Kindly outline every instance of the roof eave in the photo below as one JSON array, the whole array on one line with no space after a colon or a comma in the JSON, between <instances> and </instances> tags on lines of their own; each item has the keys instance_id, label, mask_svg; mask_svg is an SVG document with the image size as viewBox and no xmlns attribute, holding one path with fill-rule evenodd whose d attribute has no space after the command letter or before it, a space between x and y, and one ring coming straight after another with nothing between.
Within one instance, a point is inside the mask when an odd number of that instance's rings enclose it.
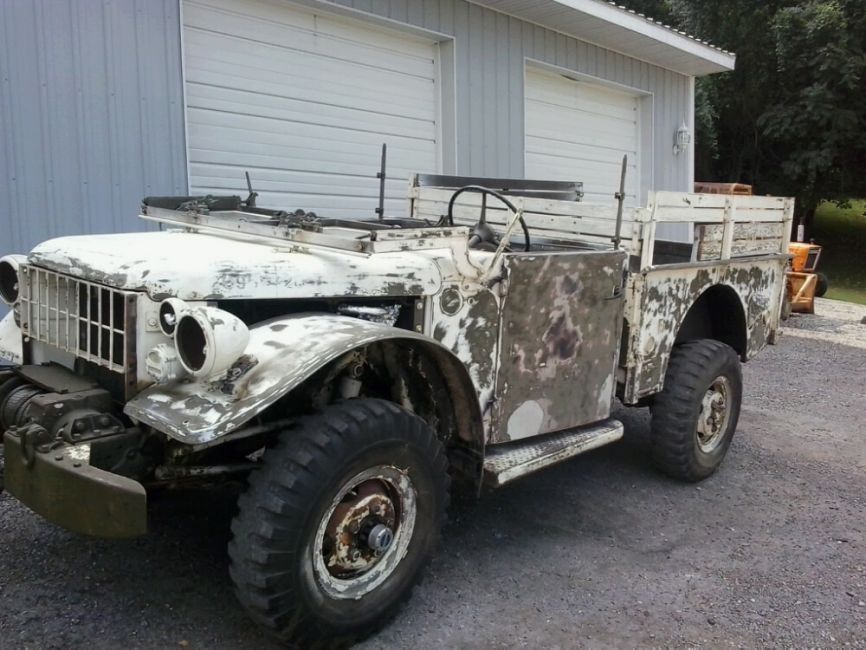
<instances>
[{"instance_id":1,"label":"roof eave","mask_svg":"<svg viewBox=\"0 0 866 650\"><path fill-rule=\"evenodd\" d=\"M529 4L523 0L470 0L476 3L619 53L687 75L700 76L733 70L736 62L735 55L612 3L601 0L537 0Z\"/></svg>"}]
</instances>

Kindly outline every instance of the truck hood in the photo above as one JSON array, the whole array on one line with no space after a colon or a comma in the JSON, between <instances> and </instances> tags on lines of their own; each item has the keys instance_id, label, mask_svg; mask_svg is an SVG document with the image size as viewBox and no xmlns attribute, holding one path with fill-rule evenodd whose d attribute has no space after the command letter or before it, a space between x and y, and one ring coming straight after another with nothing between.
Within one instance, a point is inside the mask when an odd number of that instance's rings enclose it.
<instances>
[{"instance_id":1,"label":"truck hood","mask_svg":"<svg viewBox=\"0 0 866 650\"><path fill-rule=\"evenodd\" d=\"M32 250L28 258L29 263L61 273L124 290L145 291L154 301L171 297L192 300L302 298L357 296L414 296L435 294L441 286L441 273L432 258L416 252L379 253L364 255L326 249L301 249L292 245L282 247L198 233L169 231L161 232L63 237L46 241Z\"/></svg>"}]
</instances>

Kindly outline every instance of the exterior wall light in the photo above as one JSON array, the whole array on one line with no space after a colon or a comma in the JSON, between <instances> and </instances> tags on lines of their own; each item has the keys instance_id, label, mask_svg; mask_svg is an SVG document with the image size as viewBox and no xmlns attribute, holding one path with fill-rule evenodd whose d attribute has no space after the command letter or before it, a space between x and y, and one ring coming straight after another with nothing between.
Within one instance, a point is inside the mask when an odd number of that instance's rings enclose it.
<instances>
[{"instance_id":1,"label":"exterior wall light","mask_svg":"<svg viewBox=\"0 0 866 650\"><path fill-rule=\"evenodd\" d=\"M673 149L674 155L678 155L686 150L692 142L692 136L689 128L684 121L675 133L675 141Z\"/></svg>"}]
</instances>

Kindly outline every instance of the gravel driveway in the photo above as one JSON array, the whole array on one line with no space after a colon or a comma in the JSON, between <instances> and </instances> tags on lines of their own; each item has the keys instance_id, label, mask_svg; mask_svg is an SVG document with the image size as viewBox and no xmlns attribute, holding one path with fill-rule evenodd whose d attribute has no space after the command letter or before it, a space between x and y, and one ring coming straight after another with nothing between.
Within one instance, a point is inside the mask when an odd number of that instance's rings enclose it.
<instances>
[{"instance_id":1,"label":"gravel driveway","mask_svg":"<svg viewBox=\"0 0 866 650\"><path fill-rule=\"evenodd\" d=\"M455 505L442 548L427 577L396 622L363 646L367 648L678 646L866 647L866 325L858 324L866 309L820 300L817 317L794 316L780 342L745 367L746 398L738 433L721 472L698 486L677 484L655 473L648 460L648 411L621 409L617 415L628 424L625 440L509 486L476 502L468 500ZM84 539L46 524L7 496L0 496L0 648L271 648L236 606L226 573L225 545L232 504L227 494L200 494L181 501L167 500L155 504L154 532L142 539L121 543Z\"/></svg>"}]
</instances>

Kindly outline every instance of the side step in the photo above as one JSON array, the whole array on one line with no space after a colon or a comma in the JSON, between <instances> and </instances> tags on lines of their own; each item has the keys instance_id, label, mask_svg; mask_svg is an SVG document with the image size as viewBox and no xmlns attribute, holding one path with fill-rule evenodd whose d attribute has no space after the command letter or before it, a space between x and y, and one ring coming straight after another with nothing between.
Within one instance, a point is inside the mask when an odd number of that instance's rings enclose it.
<instances>
[{"instance_id":1,"label":"side step","mask_svg":"<svg viewBox=\"0 0 866 650\"><path fill-rule=\"evenodd\" d=\"M622 423L613 418L594 425L530 438L527 440L490 447L484 462L484 482L492 487L499 487L511 481L585 452L615 441L623 436L624 428Z\"/></svg>"}]
</instances>

